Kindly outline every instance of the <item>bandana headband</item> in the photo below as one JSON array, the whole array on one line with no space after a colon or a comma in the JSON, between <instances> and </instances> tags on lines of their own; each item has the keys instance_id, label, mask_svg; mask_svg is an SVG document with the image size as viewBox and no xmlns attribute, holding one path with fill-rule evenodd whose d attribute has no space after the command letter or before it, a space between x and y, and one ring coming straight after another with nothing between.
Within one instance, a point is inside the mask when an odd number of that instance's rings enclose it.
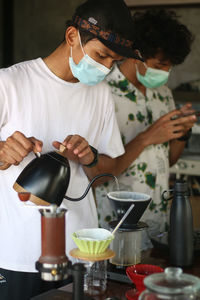
<instances>
[{"instance_id":1,"label":"bandana headband","mask_svg":"<svg viewBox=\"0 0 200 300\"><path fill-rule=\"evenodd\" d=\"M95 25L88 21L79 17L80 16L75 16L73 20L73 23L77 25L82 29L88 31L98 37L113 43L117 45L123 46L129 48L133 45L133 42L131 41L120 37L118 34L105 31L103 31L100 27Z\"/></svg>"}]
</instances>

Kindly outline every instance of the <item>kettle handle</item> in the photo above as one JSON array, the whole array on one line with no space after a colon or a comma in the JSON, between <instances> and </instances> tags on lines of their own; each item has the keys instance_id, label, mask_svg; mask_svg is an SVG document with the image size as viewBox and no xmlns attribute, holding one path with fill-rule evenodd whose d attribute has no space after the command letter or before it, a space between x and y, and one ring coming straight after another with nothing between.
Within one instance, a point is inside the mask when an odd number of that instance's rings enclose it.
<instances>
[{"instance_id":1,"label":"kettle handle","mask_svg":"<svg viewBox=\"0 0 200 300\"><path fill-rule=\"evenodd\" d=\"M83 195L78 198L71 198L65 195L64 198L71 201L79 201L83 199L88 193L92 184L98 179L105 176L107 177L111 177L115 179L116 180L117 180L116 176L113 175L109 173L103 173L105 174L101 174L94 177L88 185Z\"/></svg>"}]
</instances>

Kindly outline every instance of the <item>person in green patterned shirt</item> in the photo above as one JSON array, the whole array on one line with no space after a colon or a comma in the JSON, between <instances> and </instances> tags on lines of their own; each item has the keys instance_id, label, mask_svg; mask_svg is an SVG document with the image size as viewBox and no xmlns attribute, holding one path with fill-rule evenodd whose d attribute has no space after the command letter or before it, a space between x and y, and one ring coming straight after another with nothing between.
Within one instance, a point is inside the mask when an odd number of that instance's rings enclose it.
<instances>
[{"instance_id":1,"label":"person in green patterned shirt","mask_svg":"<svg viewBox=\"0 0 200 300\"><path fill-rule=\"evenodd\" d=\"M164 190L168 189L169 167L175 163L183 151L186 141L190 129L196 121L196 116L183 116L188 112L193 111L189 102L179 110L176 109L170 89L166 85L171 68L176 65L182 63L188 54L193 40L193 36L187 28L177 20L175 13L165 10L154 10L156 9L135 13L133 17L134 25L134 38L135 46L139 49L138 53L143 57L144 63L134 59L127 59L119 65L115 65L112 71L107 77L107 82L111 89L114 98L116 115L122 138L125 148L125 154L117 158L118 164L118 168L111 172L118 177L121 190L127 190L149 194L152 200L145 213L141 219L149 224L149 228L159 232L166 231L168 224L168 210L167 203L161 199L161 195ZM107 193L117 189L113 180L95 188L99 221L99 226L107 228L109 223L115 216L107 197Z\"/></svg>"}]
</instances>

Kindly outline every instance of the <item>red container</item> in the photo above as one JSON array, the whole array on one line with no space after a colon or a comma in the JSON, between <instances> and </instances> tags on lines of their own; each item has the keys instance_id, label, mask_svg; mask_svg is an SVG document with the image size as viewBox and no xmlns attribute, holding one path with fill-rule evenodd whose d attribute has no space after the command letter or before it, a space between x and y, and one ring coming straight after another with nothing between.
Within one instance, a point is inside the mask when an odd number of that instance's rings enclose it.
<instances>
[{"instance_id":1,"label":"red container","mask_svg":"<svg viewBox=\"0 0 200 300\"><path fill-rule=\"evenodd\" d=\"M130 280L134 283L136 287L140 294L143 290L145 290L146 289L143 283L143 281L145 277L154 273L160 273L164 271L164 269L160 267L155 265L143 264L135 264L137 265L133 265L126 268L126 273Z\"/></svg>"},{"instance_id":2,"label":"red container","mask_svg":"<svg viewBox=\"0 0 200 300\"><path fill-rule=\"evenodd\" d=\"M139 296L140 293L135 289L131 289L127 291L125 295L128 300L138 300Z\"/></svg>"}]
</instances>

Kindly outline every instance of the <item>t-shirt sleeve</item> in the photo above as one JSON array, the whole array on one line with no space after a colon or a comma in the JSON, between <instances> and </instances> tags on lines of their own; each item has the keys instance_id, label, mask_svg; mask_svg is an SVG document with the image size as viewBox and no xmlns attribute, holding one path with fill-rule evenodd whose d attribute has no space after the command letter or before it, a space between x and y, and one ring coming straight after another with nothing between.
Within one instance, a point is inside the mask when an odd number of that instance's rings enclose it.
<instances>
[{"instance_id":1,"label":"t-shirt sleeve","mask_svg":"<svg viewBox=\"0 0 200 300\"><path fill-rule=\"evenodd\" d=\"M99 145L98 150L100 154L104 154L109 156L113 158L117 157L121 155L125 152L124 149L120 133L115 114L114 105L114 103L110 89L107 86L108 90L107 95L108 99L107 100L108 104L106 109L104 121L104 125L101 134L100 142Z\"/></svg>"}]
</instances>

